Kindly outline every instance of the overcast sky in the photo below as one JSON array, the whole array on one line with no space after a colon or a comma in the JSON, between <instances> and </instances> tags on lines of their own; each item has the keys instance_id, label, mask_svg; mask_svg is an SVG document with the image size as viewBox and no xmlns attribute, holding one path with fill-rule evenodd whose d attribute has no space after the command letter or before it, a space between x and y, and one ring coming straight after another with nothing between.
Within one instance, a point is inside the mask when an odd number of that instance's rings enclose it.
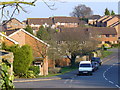
<instances>
[{"instance_id":1,"label":"overcast sky","mask_svg":"<svg viewBox=\"0 0 120 90\"><path fill-rule=\"evenodd\" d=\"M108 8L110 11L113 10L116 12L114 13L118 13L118 1L120 0L73 0L75 1L71 0L57 0L59 1L55 0L50 0L48 1L52 1L47 3L51 5L55 3L55 6L51 8L55 9L57 10L52 10L47 7L48 6L44 4L46 3L41 2L41 0L39 0L36 2L36 6L24 6L24 8L29 12L27 13L22 12L18 15L13 16L21 21L26 20L26 18L42 18L54 16L69 16L70 12L72 12L74 7L80 4L84 4L92 9L94 14L100 15L104 15L104 12L105 8ZM10 0L3 0L4 1L12 1ZM24 1L26 0L22 0L20 1ZM34 0L30 0L32 1ZM1 0L0 1L3 1Z\"/></svg>"}]
</instances>

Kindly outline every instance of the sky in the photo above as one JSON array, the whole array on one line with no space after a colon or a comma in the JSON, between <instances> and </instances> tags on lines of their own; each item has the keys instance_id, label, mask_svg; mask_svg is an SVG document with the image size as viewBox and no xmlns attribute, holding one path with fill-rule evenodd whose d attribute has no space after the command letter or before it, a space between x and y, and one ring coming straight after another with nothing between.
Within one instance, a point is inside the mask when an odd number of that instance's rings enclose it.
<instances>
[{"instance_id":1,"label":"sky","mask_svg":"<svg viewBox=\"0 0 120 90\"><path fill-rule=\"evenodd\" d=\"M111 11L112 10L116 13L118 14L118 1L120 0L73 0L75 1L71 0L48 0L50 1L46 3L50 5L56 4L55 5L54 7L51 7L56 10L52 10L49 8L47 6L44 2L41 2L41 0L39 0L34 4L37 6L23 6L26 11L27 9L28 13L26 13L22 12L18 15L13 16L21 21L26 20L28 18L45 18L53 16L70 16L70 13L73 11L74 7L80 4L84 4L88 7L89 7L94 11L92 12L96 15L102 15L100 16L104 15L104 12L105 8L107 8ZM10 0L3 0L4 1L12 1ZM34 0L30 0L28 1L32 1ZM26 1L24 0L23 0L21 1ZM1 0L0 1L3 1Z\"/></svg>"}]
</instances>

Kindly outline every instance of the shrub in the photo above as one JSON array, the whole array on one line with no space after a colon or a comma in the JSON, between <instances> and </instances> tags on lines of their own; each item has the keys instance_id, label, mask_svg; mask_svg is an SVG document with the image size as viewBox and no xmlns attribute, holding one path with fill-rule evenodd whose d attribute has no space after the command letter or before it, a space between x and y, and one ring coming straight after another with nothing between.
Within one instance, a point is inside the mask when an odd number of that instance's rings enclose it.
<instances>
[{"instance_id":1,"label":"shrub","mask_svg":"<svg viewBox=\"0 0 120 90\"><path fill-rule=\"evenodd\" d=\"M35 78L34 72L30 70L28 70L25 76L27 78Z\"/></svg>"},{"instance_id":2,"label":"shrub","mask_svg":"<svg viewBox=\"0 0 120 90\"><path fill-rule=\"evenodd\" d=\"M116 47L120 46L119 44L112 44L112 47Z\"/></svg>"},{"instance_id":3,"label":"shrub","mask_svg":"<svg viewBox=\"0 0 120 90\"><path fill-rule=\"evenodd\" d=\"M14 56L13 69L16 75L20 76L20 77L24 76L27 72L29 68L29 67L31 64L33 59L32 50L30 46L26 45L25 45L21 47L18 46L20 45L16 45L12 46L8 47L10 46L4 46L4 49L8 51L13 52Z\"/></svg>"},{"instance_id":4,"label":"shrub","mask_svg":"<svg viewBox=\"0 0 120 90\"><path fill-rule=\"evenodd\" d=\"M56 74L61 72L61 68L49 68L49 73L52 74Z\"/></svg>"},{"instance_id":5,"label":"shrub","mask_svg":"<svg viewBox=\"0 0 120 90\"><path fill-rule=\"evenodd\" d=\"M40 73L40 69L39 66L31 66L30 65L29 70L33 71L34 75L36 76Z\"/></svg>"}]
</instances>

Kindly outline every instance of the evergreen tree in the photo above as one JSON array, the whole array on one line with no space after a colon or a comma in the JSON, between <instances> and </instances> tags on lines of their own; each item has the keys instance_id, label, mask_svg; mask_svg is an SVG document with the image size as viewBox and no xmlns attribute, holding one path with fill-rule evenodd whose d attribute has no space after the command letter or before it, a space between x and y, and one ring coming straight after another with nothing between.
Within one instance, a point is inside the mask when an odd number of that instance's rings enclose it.
<instances>
[{"instance_id":1,"label":"evergreen tree","mask_svg":"<svg viewBox=\"0 0 120 90\"><path fill-rule=\"evenodd\" d=\"M25 29L26 31L32 34L33 34L33 30L28 24L27 27Z\"/></svg>"},{"instance_id":2,"label":"evergreen tree","mask_svg":"<svg viewBox=\"0 0 120 90\"><path fill-rule=\"evenodd\" d=\"M20 76L21 77L25 75L26 75L27 72L33 60L33 56L32 49L30 46L26 45L23 45L21 48L19 45L15 45L13 46L9 46L11 47L7 46L5 48L6 50L12 52L13 52L14 56L13 69L16 75Z\"/></svg>"},{"instance_id":3,"label":"evergreen tree","mask_svg":"<svg viewBox=\"0 0 120 90\"><path fill-rule=\"evenodd\" d=\"M111 14L111 15L115 15L115 13L112 9Z\"/></svg>"},{"instance_id":4,"label":"evergreen tree","mask_svg":"<svg viewBox=\"0 0 120 90\"><path fill-rule=\"evenodd\" d=\"M47 30L47 29L42 26L40 26L39 30L36 35L39 39L44 40L48 40L49 38L49 34Z\"/></svg>"},{"instance_id":5,"label":"evergreen tree","mask_svg":"<svg viewBox=\"0 0 120 90\"><path fill-rule=\"evenodd\" d=\"M108 9L106 7L104 14L106 15L110 15L110 13Z\"/></svg>"}]
</instances>

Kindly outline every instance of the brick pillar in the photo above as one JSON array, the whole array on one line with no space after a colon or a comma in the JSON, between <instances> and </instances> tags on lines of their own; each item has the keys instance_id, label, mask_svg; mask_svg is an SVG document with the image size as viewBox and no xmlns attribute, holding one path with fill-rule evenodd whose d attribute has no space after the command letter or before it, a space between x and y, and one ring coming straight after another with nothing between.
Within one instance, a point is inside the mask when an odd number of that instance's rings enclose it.
<instances>
[{"instance_id":1,"label":"brick pillar","mask_svg":"<svg viewBox=\"0 0 120 90\"><path fill-rule=\"evenodd\" d=\"M46 55L46 57L43 62L44 62L43 67L43 74L44 76L48 75L48 57Z\"/></svg>"}]
</instances>

